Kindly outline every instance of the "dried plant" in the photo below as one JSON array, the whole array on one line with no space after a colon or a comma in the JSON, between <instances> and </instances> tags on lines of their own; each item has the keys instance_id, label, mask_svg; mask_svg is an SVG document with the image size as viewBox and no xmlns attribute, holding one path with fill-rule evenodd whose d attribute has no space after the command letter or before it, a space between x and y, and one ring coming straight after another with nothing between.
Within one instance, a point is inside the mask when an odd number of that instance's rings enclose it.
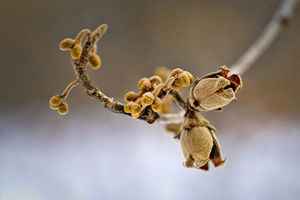
<instances>
[{"instance_id":1,"label":"dried plant","mask_svg":"<svg viewBox=\"0 0 300 200\"><path fill-rule=\"evenodd\" d=\"M225 66L221 66L218 71L204 75L200 78L193 74L178 67L174 67L170 69L163 67L158 68L153 76L141 78L137 83L138 91L129 91L124 96L125 103L121 103L113 98L106 95L101 89L94 86L91 81L88 75L88 69L97 70L101 67L102 61L100 57L97 53L97 44L102 38L107 31L108 26L103 24L93 31L86 29L81 30L74 39L70 38L63 39L59 45L60 49L70 53L76 78L68 84L61 94L51 97L49 101L50 108L56 111L61 115L67 114L69 110L67 99L72 89L81 85L88 95L101 103L112 112L126 115L136 119L143 120L151 124L155 122L160 122L166 124L166 129L175 139L179 139L185 160L183 166L206 170L209 170L209 161L211 161L216 167L222 165L225 161L223 157L220 144L216 136L216 128L200 113L221 109L236 99L237 93L242 86L242 82L241 78L237 73L242 74L264 52L274 39L283 25L287 22L295 4L295 0L287 0L275 15L272 21L258 41L244 55L231 70ZM173 101L182 110L175 113L171 113ZM189 92L186 97L182 96L181 91L188 88ZM236 73L231 73L232 69Z\"/></svg>"}]
</instances>

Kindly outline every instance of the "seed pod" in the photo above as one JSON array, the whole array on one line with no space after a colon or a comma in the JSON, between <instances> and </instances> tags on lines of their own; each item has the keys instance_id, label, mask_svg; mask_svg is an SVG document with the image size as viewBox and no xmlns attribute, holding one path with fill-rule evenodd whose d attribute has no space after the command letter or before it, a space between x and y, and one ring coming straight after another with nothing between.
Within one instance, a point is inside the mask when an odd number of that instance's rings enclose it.
<instances>
[{"instance_id":1,"label":"seed pod","mask_svg":"<svg viewBox=\"0 0 300 200\"><path fill-rule=\"evenodd\" d=\"M190 111L187 115L183 124L183 128L180 134L180 141L184 157L185 157L186 161L184 162L185 166L190 167L194 167L200 169L208 170L208 163L210 159L216 166L218 166L225 161L224 160L221 153L220 146L216 137L214 133L214 129L204 117L197 113Z\"/></svg>"},{"instance_id":2,"label":"seed pod","mask_svg":"<svg viewBox=\"0 0 300 200\"><path fill-rule=\"evenodd\" d=\"M139 80L138 85L137 85L140 90L144 91L148 91L150 90L152 86L150 80L147 78L143 78Z\"/></svg>"},{"instance_id":3,"label":"seed pod","mask_svg":"<svg viewBox=\"0 0 300 200\"><path fill-rule=\"evenodd\" d=\"M144 93L141 99L141 103L143 106L147 106L152 104L154 101L155 97L151 92L148 92Z\"/></svg>"},{"instance_id":4,"label":"seed pod","mask_svg":"<svg viewBox=\"0 0 300 200\"><path fill-rule=\"evenodd\" d=\"M71 56L75 61L75 59L79 59L81 55L82 51L82 48L80 44L75 44L71 50Z\"/></svg>"},{"instance_id":5,"label":"seed pod","mask_svg":"<svg viewBox=\"0 0 300 200\"><path fill-rule=\"evenodd\" d=\"M54 110L57 110L59 106L62 102L62 98L60 96L56 95L57 96L52 96L49 101L49 107Z\"/></svg>"},{"instance_id":6,"label":"seed pod","mask_svg":"<svg viewBox=\"0 0 300 200\"><path fill-rule=\"evenodd\" d=\"M90 65L93 70L97 70L101 67L102 63L100 56L95 53L91 54L89 57L89 61Z\"/></svg>"},{"instance_id":7,"label":"seed pod","mask_svg":"<svg viewBox=\"0 0 300 200\"><path fill-rule=\"evenodd\" d=\"M66 115L68 113L69 109L68 108L68 104L64 102L63 103L62 102L58 108L57 113L58 111L58 114L62 115Z\"/></svg>"},{"instance_id":8,"label":"seed pod","mask_svg":"<svg viewBox=\"0 0 300 200\"><path fill-rule=\"evenodd\" d=\"M76 42L72 39L70 38L66 38L62 40L59 44L59 46L60 50L65 51L70 51L73 47L75 43Z\"/></svg>"},{"instance_id":9,"label":"seed pod","mask_svg":"<svg viewBox=\"0 0 300 200\"><path fill-rule=\"evenodd\" d=\"M225 67L221 67L219 71L206 75L202 78L195 81L190 91L190 95L189 102L196 110L203 111L207 111L219 109L227 105L232 102L236 98L236 94L238 90L242 85L241 79L237 74L230 75L229 69Z\"/></svg>"}]
</instances>

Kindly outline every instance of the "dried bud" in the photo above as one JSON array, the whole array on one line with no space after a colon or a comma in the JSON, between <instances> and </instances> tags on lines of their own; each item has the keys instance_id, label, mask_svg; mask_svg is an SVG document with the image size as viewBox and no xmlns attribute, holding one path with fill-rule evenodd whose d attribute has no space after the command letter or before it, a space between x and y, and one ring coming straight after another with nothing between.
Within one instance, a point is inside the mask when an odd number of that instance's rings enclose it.
<instances>
[{"instance_id":1,"label":"dried bud","mask_svg":"<svg viewBox=\"0 0 300 200\"><path fill-rule=\"evenodd\" d=\"M143 78L139 80L138 85L137 85L140 90L144 91L148 91L150 90L152 86L150 80L147 78Z\"/></svg>"},{"instance_id":2,"label":"dried bud","mask_svg":"<svg viewBox=\"0 0 300 200\"><path fill-rule=\"evenodd\" d=\"M54 110L57 110L59 106L62 102L62 98L60 96L56 95L57 96L52 96L49 101L49 107Z\"/></svg>"},{"instance_id":3,"label":"dried bud","mask_svg":"<svg viewBox=\"0 0 300 200\"><path fill-rule=\"evenodd\" d=\"M145 93L144 93L141 99L141 103L144 107L145 106L151 105L154 101L155 97L154 96L151 92L147 92Z\"/></svg>"},{"instance_id":4,"label":"dried bud","mask_svg":"<svg viewBox=\"0 0 300 200\"><path fill-rule=\"evenodd\" d=\"M79 59L80 57L82 52L82 48L80 44L75 44L71 50L71 57L74 59Z\"/></svg>"},{"instance_id":5,"label":"dried bud","mask_svg":"<svg viewBox=\"0 0 300 200\"><path fill-rule=\"evenodd\" d=\"M97 70L101 67L102 63L100 56L95 53L91 54L89 57L89 61L90 65L93 70Z\"/></svg>"},{"instance_id":6,"label":"dried bud","mask_svg":"<svg viewBox=\"0 0 300 200\"><path fill-rule=\"evenodd\" d=\"M124 96L124 100L127 102L134 101L139 97L139 94L135 92L131 91L127 92Z\"/></svg>"},{"instance_id":7,"label":"dried bud","mask_svg":"<svg viewBox=\"0 0 300 200\"><path fill-rule=\"evenodd\" d=\"M65 51L70 51L73 47L75 43L76 42L72 39L70 38L66 38L62 40L59 44L59 46L60 50Z\"/></svg>"},{"instance_id":8,"label":"dried bud","mask_svg":"<svg viewBox=\"0 0 300 200\"><path fill-rule=\"evenodd\" d=\"M58 114L62 115L66 115L68 113L69 109L68 108L68 104L64 102L62 102L59 106L57 111L58 113Z\"/></svg>"},{"instance_id":9,"label":"dried bud","mask_svg":"<svg viewBox=\"0 0 300 200\"><path fill-rule=\"evenodd\" d=\"M196 80L194 85L191 89L189 102L196 110L203 111L207 111L219 109L227 105L231 102L236 98L236 93L241 86L241 80L239 76L234 74L229 77L229 68L221 68L221 70L215 73L210 74L205 76L200 80Z\"/></svg>"},{"instance_id":10,"label":"dried bud","mask_svg":"<svg viewBox=\"0 0 300 200\"><path fill-rule=\"evenodd\" d=\"M152 105L151 106L152 110L155 112L160 113L162 110L162 100L160 98L156 97Z\"/></svg>"}]
</instances>

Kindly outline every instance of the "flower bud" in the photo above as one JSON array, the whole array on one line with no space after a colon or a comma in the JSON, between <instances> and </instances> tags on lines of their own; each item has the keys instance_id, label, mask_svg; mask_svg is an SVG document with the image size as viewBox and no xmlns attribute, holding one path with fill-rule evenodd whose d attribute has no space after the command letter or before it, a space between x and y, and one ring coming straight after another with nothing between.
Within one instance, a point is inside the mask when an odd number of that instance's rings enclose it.
<instances>
[{"instance_id":1,"label":"flower bud","mask_svg":"<svg viewBox=\"0 0 300 200\"><path fill-rule=\"evenodd\" d=\"M151 77L150 76L150 81L153 87L154 87L162 83L162 80L159 76L155 75Z\"/></svg>"},{"instance_id":2,"label":"flower bud","mask_svg":"<svg viewBox=\"0 0 300 200\"><path fill-rule=\"evenodd\" d=\"M131 91L127 92L124 96L124 100L127 102L134 101L139 97L139 94L133 91Z\"/></svg>"},{"instance_id":3,"label":"flower bud","mask_svg":"<svg viewBox=\"0 0 300 200\"><path fill-rule=\"evenodd\" d=\"M152 86L150 80L147 78L143 78L139 80L138 85L137 85L139 89L143 91L147 91L150 90Z\"/></svg>"},{"instance_id":4,"label":"flower bud","mask_svg":"<svg viewBox=\"0 0 300 200\"><path fill-rule=\"evenodd\" d=\"M80 57L82 52L82 48L80 44L75 44L71 50L71 57L74 59L79 59Z\"/></svg>"},{"instance_id":5,"label":"flower bud","mask_svg":"<svg viewBox=\"0 0 300 200\"><path fill-rule=\"evenodd\" d=\"M154 101L155 97L154 96L151 92L147 92L145 93L144 93L141 99L141 103L144 107L145 106L151 105Z\"/></svg>"},{"instance_id":6,"label":"flower bud","mask_svg":"<svg viewBox=\"0 0 300 200\"><path fill-rule=\"evenodd\" d=\"M64 102L62 102L59 106L57 111L58 113L58 114L62 115L66 115L68 113L69 109L68 108L68 104Z\"/></svg>"},{"instance_id":7,"label":"flower bud","mask_svg":"<svg viewBox=\"0 0 300 200\"><path fill-rule=\"evenodd\" d=\"M156 97L152 105L151 106L152 110L155 112L160 113L162 110L162 100L160 98Z\"/></svg>"},{"instance_id":8,"label":"flower bud","mask_svg":"<svg viewBox=\"0 0 300 200\"><path fill-rule=\"evenodd\" d=\"M178 73L178 76L174 83L175 88L179 88L178 89L185 87L188 87L191 83L191 81L190 74L185 71L183 73L182 71L179 75Z\"/></svg>"},{"instance_id":9,"label":"flower bud","mask_svg":"<svg viewBox=\"0 0 300 200\"><path fill-rule=\"evenodd\" d=\"M70 38L66 38L62 40L59 44L59 46L60 50L65 51L70 51L73 47L75 43L76 42L72 39Z\"/></svg>"},{"instance_id":10,"label":"flower bud","mask_svg":"<svg viewBox=\"0 0 300 200\"><path fill-rule=\"evenodd\" d=\"M89 61L90 65L93 70L97 70L101 67L102 63L100 56L95 53L94 53L90 55L88 59L89 59Z\"/></svg>"},{"instance_id":11,"label":"flower bud","mask_svg":"<svg viewBox=\"0 0 300 200\"><path fill-rule=\"evenodd\" d=\"M49 101L49 107L54 110L57 110L59 106L62 102L62 98L60 96L56 95L54 96L52 96Z\"/></svg>"}]
</instances>

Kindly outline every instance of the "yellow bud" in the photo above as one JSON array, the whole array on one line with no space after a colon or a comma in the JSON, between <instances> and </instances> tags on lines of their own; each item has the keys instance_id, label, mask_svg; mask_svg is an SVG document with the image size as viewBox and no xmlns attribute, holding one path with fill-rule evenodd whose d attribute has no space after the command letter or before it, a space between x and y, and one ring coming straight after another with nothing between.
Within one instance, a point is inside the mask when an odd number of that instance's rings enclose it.
<instances>
[{"instance_id":1,"label":"yellow bud","mask_svg":"<svg viewBox=\"0 0 300 200\"><path fill-rule=\"evenodd\" d=\"M155 97L154 96L151 92L147 92L145 93L144 93L141 100L141 103L144 107L145 106L151 105L154 101Z\"/></svg>"},{"instance_id":2,"label":"yellow bud","mask_svg":"<svg viewBox=\"0 0 300 200\"><path fill-rule=\"evenodd\" d=\"M150 77L150 81L152 85L152 86L156 86L163 82L161 78L157 75L153 75L155 76Z\"/></svg>"},{"instance_id":3,"label":"yellow bud","mask_svg":"<svg viewBox=\"0 0 300 200\"><path fill-rule=\"evenodd\" d=\"M82 52L82 48L80 44L75 44L71 50L71 57L74 59L79 59L80 57Z\"/></svg>"},{"instance_id":4,"label":"yellow bud","mask_svg":"<svg viewBox=\"0 0 300 200\"><path fill-rule=\"evenodd\" d=\"M58 108L57 113L58 111L58 114L62 115L66 115L68 113L69 109L68 108L68 104L64 102L63 103L62 102Z\"/></svg>"},{"instance_id":5,"label":"yellow bud","mask_svg":"<svg viewBox=\"0 0 300 200\"><path fill-rule=\"evenodd\" d=\"M101 67L102 63L100 56L95 53L93 55L92 53L89 57L89 62L91 66L92 69L97 70Z\"/></svg>"},{"instance_id":6,"label":"yellow bud","mask_svg":"<svg viewBox=\"0 0 300 200\"><path fill-rule=\"evenodd\" d=\"M189 86L191 84L190 77L188 74L189 73L183 72L179 74L177 79L175 80L174 85L175 87L180 88Z\"/></svg>"},{"instance_id":7,"label":"yellow bud","mask_svg":"<svg viewBox=\"0 0 300 200\"><path fill-rule=\"evenodd\" d=\"M137 104L139 103L132 102L131 107L130 109L132 114L136 114L140 113L141 109L141 105Z\"/></svg>"},{"instance_id":8,"label":"yellow bud","mask_svg":"<svg viewBox=\"0 0 300 200\"><path fill-rule=\"evenodd\" d=\"M60 96L56 95L57 96L52 96L49 101L49 107L54 110L58 109L59 106L62 102L62 98Z\"/></svg>"},{"instance_id":9,"label":"yellow bud","mask_svg":"<svg viewBox=\"0 0 300 200\"><path fill-rule=\"evenodd\" d=\"M131 108L129 104L130 103L124 105L124 112L127 113L131 113Z\"/></svg>"},{"instance_id":10,"label":"yellow bud","mask_svg":"<svg viewBox=\"0 0 300 200\"><path fill-rule=\"evenodd\" d=\"M143 78L139 80L138 85L137 85L140 90L147 91L151 89L151 83L149 79L147 78Z\"/></svg>"},{"instance_id":11,"label":"yellow bud","mask_svg":"<svg viewBox=\"0 0 300 200\"><path fill-rule=\"evenodd\" d=\"M174 69L170 72L170 76L175 76L180 74L184 71L180 68L176 68Z\"/></svg>"},{"instance_id":12,"label":"yellow bud","mask_svg":"<svg viewBox=\"0 0 300 200\"><path fill-rule=\"evenodd\" d=\"M190 72L186 71L185 72L189 78L190 79L190 83L192 83L194 79L194 77Z\"/></svg>"},{"instance_id":13,"label":"yellow bud","mask_svg":"<svg viewBox=\"0 0 300 200\"><path fill-rule=\"evenodd\" d=\"M75 43L80 43L85 39L83 38L87 38L86 37L90 32L90 30L88 29L82 29L77 35L75 39Z\"/></svg>"},{"instance_id":14,"label":"yellow bud","mask_svg":"<svg viewBox=\"0 0 300 200\"><path fill-rule=\"evenodd\" d=\"M161 99L157 97L157 99L156 97L152 105L151 106L151 107L153 111L158 113L161 112L162 108L162 100Z\"/></svg>"},{"instance_id":15,"label":"yellow bud","mask_svg":"<svg viewBox=\"0 0 300 200\"><path fill-rule=\"evenodd\" d=\"M60 50L65 51L70 51L73 47L75 43L76 42L72 39L70 38L66 38L62 40L59 44L59 46Z\"/></svg>"},{"instance_id":16,"label":"yellow bud","mask_svg":"<svg viewBox=\"0 0 300 200\"><path fill-rule=\"evenodd\" d=\"M127 92L124 96L124 100L127 102L134 101L139 97L139 94L135 92L131 91Z\"/></svg>"}]
</instances>

